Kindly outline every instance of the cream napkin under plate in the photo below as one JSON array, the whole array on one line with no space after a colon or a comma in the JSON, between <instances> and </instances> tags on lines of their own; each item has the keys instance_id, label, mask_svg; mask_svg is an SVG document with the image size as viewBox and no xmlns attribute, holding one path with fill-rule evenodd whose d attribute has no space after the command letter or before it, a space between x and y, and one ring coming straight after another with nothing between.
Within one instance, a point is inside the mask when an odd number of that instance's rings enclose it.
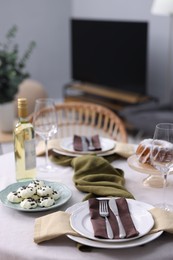
<instances>
[{"instance_id":1,"label":"cream napkin under plate","mask_svg":"<svg viewBox=\"0 0 173 260\"><path fill-rule=\"evenodd\" d=\"M44 241L46 241L59 237L63 235L66 235L81 236L71 228L70 223L70 214L66 212L60 211L35 219L34 234L34 242L38 244ZM165 231L173 234L173 212L164 211L164 210L157 208L152 208L152 209L148 211L151 213L154 219L155 223L154 227L152 229L149 233L154 233L160 231Z\"/></svg>"},{"instance_id":2,"label":"cream napkin under plate","mask_svg":"<svg viewBox=\"0 0 173 260\"><path fill-rule=\"evenodd\" d=\"M107 152L106 151L106 156L113 154L116 154L121 156L125 158L127 158L135 153L135 149L136 149L135 145L133 144L126 143L116 142L115 148ZM65 151L61 148L60 144L60 140L58 139L53 139L48 142L48 148L49 150L53 149L57 149L60 153ZM44 141L40 141L37 146L36 148L36 152L37 156L39 156L44 155L45 151L45 146ZM70 154L75 157L75 151L74 153L70 152L67 152Z\"/></svg>"}]
</instances>

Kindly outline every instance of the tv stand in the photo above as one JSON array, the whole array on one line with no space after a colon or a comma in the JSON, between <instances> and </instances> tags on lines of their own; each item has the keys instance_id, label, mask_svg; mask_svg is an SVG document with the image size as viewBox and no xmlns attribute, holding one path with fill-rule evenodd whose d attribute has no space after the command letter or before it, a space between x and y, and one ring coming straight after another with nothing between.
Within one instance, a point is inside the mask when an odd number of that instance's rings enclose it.
<instances>
[{"instance_id":1,"label":"tv stand","mask_svg":"<svg viewBox=\"0 0 173 260\"><path fill-rule=\"evenodd\" d=\"M64 101L68 102L69 101L81 101L97 103L106 106L115 111L118 111L122 109L126 106L129 105L133 105L141 103L148 101L150 97L135 93L134 93L123 91L116 89L113 90L105 86L96 85L87 83L79 83L73 82L64 86Z\"/></svg>"}]
</instances>

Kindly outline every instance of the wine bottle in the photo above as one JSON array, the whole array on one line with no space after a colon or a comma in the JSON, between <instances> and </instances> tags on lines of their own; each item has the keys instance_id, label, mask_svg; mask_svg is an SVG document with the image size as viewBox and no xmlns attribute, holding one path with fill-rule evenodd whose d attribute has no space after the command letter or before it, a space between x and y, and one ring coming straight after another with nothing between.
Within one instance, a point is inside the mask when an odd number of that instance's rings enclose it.
<instances>
[{"instance_id":1,"label":"wine bottle","mask_svg":"<svg viewBox=\"0 0 173 260\"><path fill-rule=\"evenodd\" d=\"M15 162L16 176L16 180L19 181L31 179L34 179L36 176L36 159L35 138L35 134L33 125L28 121L27 104L27 99L25 98L19 98L18 101L18 121L14 130L14 146Z\"/></svg>"}]
</instances>

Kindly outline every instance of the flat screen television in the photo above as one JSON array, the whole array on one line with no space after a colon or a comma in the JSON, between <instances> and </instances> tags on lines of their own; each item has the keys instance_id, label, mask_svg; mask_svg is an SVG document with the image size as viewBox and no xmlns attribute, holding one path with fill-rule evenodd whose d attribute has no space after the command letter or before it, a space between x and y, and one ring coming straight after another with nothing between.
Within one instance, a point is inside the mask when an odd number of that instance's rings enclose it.
<instances>
[{"instance_id":1,"label":"flat screen television","mask_svg":"<svg viewBox=\"0 0 173 260\"><path fill-rule=\"evenodd\" d=\"M71 22L71 74L72 80L77 81L105 86L112 89L133 92L141 94L146 94L147 70L147 38L148 24L147 22L127 21L116 21L94 20L72 19Z\"/></svg>"}]
</instances>

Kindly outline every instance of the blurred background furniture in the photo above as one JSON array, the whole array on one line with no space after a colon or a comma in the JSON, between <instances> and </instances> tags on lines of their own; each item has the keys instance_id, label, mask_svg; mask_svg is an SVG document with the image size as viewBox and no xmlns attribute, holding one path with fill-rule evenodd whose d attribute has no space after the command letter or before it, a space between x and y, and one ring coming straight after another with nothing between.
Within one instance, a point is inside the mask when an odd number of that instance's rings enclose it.
<instances>
[{"instance_id":1,"label":"blurred background furniture","mask_svg":"<svg viewBox=\"0 0 173 260\"><path fill-rule=\"evenodd\" d=\"M125 121L128 126L131 126L131 129L138 133L141 137L142 138L148 138L146 137L152 138L156 124L161 123L173 123L173 106L170 102L170 104L160 105L159 102L158 102L153 101L149 103L136 106L126 107L124 110L120 111L119 116Z\"/></svg>"},{"instance_id":2,"label":"blurred background furniture","mask_svg":"<svg viewBox=\"0 0 173 260\"><path fill-rule=\"evenodd\" d=\"M112 89L109 87L103 86L103 85L87 83L72 82L70 83L65 85L63 89L63 96L65 101L70 102L80 101L96 103L105 106L114 111L117 113L123 109L125 107L129 105L133 105L140 104L146 101L150 101L151 97L137 93L122 91L119 89Z\"/></svg>"}]
</instances>

